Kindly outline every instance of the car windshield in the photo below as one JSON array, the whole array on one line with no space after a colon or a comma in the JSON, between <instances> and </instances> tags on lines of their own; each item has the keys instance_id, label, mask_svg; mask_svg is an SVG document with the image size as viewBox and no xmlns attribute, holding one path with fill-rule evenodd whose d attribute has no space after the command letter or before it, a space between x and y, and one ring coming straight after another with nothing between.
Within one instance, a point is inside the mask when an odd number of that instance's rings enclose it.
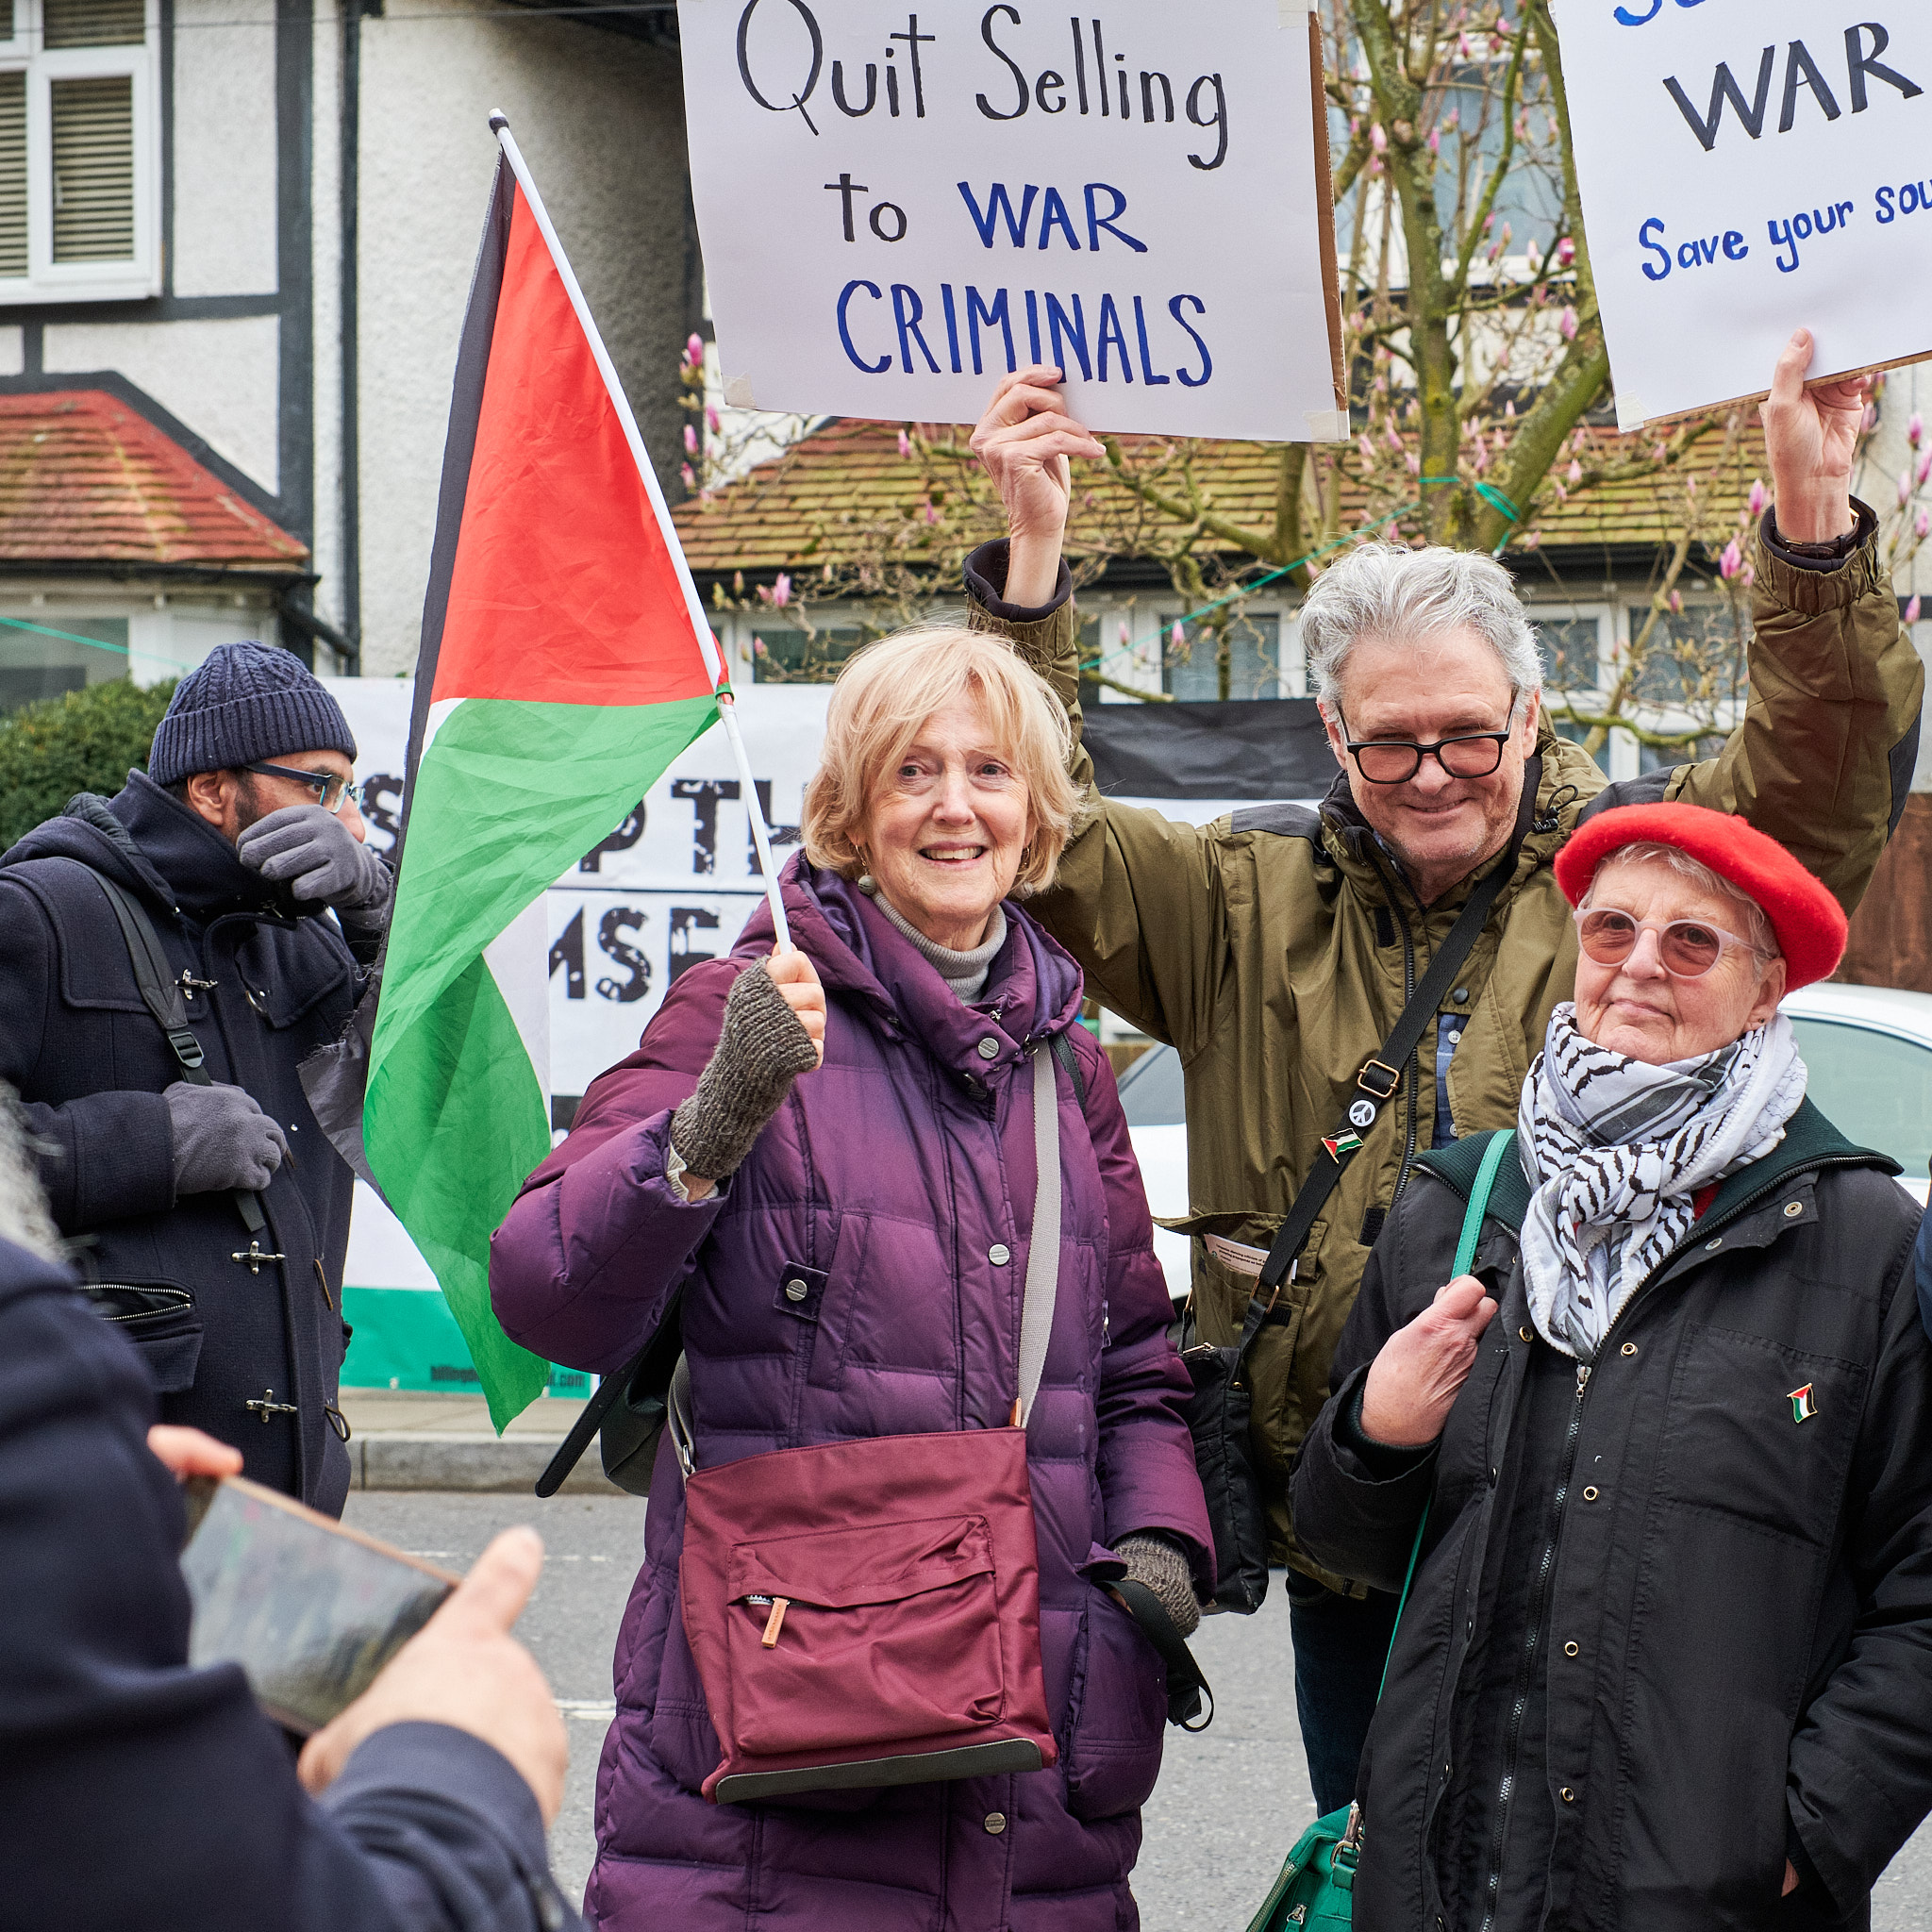
<instances>
[{"instance_id":1,"label":"car windshield","mask_svg":"<svg viewBox=\"0 0 1932 1932\"><path fill-rule=\"evenodd\" d=\"M1128 1126L1132 1127L1181 1124L1184 1120L1184 1078L1177 1053L1172 1045L1160 1045L1135 1061L1122 1080L1120 1093Z\"/></svg>"},{"instance_id":2,"label":"car windshield","mask_svg":"<svg viewBox=\"0 0 1932 1932\"><path fill-rule=\"evenodd\" d=\"M1808 1074L1807 1097L1848 1140L1889 1155L1902 1165L1907 1179L1926 1180L1932 1146L1932 1051L1908 1040L1862 1027L1791 1014L1790 1019Z\"/></svg>"}]
</instances>

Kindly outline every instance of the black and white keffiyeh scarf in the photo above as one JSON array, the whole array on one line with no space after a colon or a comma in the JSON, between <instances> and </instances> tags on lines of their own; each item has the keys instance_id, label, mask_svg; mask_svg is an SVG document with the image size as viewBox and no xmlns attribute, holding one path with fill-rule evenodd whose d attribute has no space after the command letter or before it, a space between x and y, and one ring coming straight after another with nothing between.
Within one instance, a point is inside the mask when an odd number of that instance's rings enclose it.
<instances>
[{"instance_id":1,"label":"black and white keffiyeh scarf","mask_svg":"<svg viewBox=\"0 0 1932 1932\"><path fill-rule=\"evenodd\" d=\"M1521 1239L1531 1319L1549 1344L1581 1362L1591 1362L1618 1312L1652 1269L1675 1246L1694 1221L1693 1193L1774 1150L1805 1095L1807 1076L1790 1024L1782 1014L1723 1049L1699 1058L1657 1066L1624 1058L1590 1042L1576 1027L1574 1005L1565 1003L1553 1010L1544 1045L1525 1081L1519 1115L1519 1153L1534 1193Z\"/></svg>"}]
</instances>

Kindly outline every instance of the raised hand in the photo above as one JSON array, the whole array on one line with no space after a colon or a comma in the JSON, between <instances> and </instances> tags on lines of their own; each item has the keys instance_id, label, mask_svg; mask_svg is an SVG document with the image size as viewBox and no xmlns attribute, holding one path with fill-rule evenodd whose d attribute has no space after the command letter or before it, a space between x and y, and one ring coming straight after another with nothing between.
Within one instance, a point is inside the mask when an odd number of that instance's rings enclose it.
<instances>
[{"instance_id":1,"label":"raised hand","mask_svg":"<svg viewBox=\"0 0 1932 1932\"><path fill-rule=\"evenodd\" d=\"M1431 1307L1389 1339L1372 1364L1363 1389L1361 1429L1374 1442L1396 1448L1423 1448L1438 1441L1456 1399L1474 1366L1479 1341L1498 1308L1475 1277L1463 1274L1438 1291Z\"/></svg>"},{"instance_id":2,"label":"raised hand","mask_svg":"<svg viewBox=\"0 0 1932 1932\"><path fill-rule=\"evenodd\" d=\"M816 1049L819 1062L823 1065L826 1006L824 990L810 959L802 951L774 949L763 966Z\"/></svg>"},{"instance_id":3,"label":"raised hand","mask_svg":"<svg viewBox=\"0 0 1932 1932\"><path fill-rule=\"evenodd\" d=\"M1046 603L1054 593L1071 495L1071 458L1104 458L1105 449L1083 425L1066 412L1058 368L1036 364L1003 377L973 435L972 445L998 489L1007 512L1010 543L1007 601L1033 608Z\"/></svg>"},{"instance_id":4,"label":"raised hand","mask_svg":"<svg viewBox=\"0 0 1932 1932\"><path fill-rule=\"evenodd\" d=\"M1811 331L1797 329L1778 359L1770 394L1760 408L1773 480L1776 530L1789 542L1824 543L1849 533L1857 526L1850 496L1850 479L1863 416L1874 389L1872 377L1857 377L1806 388L1805 376L1816 350Z\"/></svg>"}]
</instances>

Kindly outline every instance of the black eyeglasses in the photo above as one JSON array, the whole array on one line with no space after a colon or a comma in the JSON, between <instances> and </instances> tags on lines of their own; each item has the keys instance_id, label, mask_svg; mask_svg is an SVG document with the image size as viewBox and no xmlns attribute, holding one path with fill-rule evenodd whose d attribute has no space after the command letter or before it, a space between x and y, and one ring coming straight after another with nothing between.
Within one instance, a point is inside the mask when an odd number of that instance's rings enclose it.
<instances>
[{"instance_id":1,"label":"black eyeglasses","mask_svg":"<svg viewBox=\"0 0 1932 1932\"><path fill-rule=\"evenodd\" d=\"M339 816L353 789L353 779L345 779L328 771L312 771L267 762L253 762L239 767L243 771L301 783L315 789L316 802L326 811Z\"/></svg>"},{"instance_id":2,"label":"black eyeglasses","mask_svg":"<svg viewBox=\"0 0 1932 1932\"><path fill-rule=\"evenodd\" d=\"M1493 774L1500 767L1505 747L1513 735L1515 701L1512 697L1510 726L1501 731L1461 735L1430 743L1396 741L1344 741L1365 781L1379 785L1400 785L1416 777L1425 758L1434 757L1451 777L1478 778ZM1346 718L1338 711L1346 734Z\"/></svg>"}]
</instances>

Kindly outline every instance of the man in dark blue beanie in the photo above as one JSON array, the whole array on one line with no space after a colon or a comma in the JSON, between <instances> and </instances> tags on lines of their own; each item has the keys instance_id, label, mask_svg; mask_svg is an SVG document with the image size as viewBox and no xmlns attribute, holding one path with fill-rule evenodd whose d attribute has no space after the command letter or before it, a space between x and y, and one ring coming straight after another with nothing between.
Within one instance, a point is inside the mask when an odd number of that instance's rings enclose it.
<instances>
[{"instance_id":1,"label":"man in dark blue beanie","mask_svg":"<svg viewBox=\"0 0 1932 1932\"><path fill-rule=\"evenodd\" d=\"M18 1090L41 1146L41 1176L94 1303L144 1355L166 1421L198 1427L243 1451L248 1476L339 1514L350 1474L337 1387L348 1332L338 1308L354 1181L310 1114L296 1068L344 1031L379 950L392 895L390 870L367 845L353 793L354 738L337 701L291 653L251 641L222 645L179 683L154 740L149 764L111 799L84 794L0 857L0 1077ZM165 968L137 973L146 924ZM177 1001L165 1027L149 1001Z\"/></svg>"}]
</instances>

